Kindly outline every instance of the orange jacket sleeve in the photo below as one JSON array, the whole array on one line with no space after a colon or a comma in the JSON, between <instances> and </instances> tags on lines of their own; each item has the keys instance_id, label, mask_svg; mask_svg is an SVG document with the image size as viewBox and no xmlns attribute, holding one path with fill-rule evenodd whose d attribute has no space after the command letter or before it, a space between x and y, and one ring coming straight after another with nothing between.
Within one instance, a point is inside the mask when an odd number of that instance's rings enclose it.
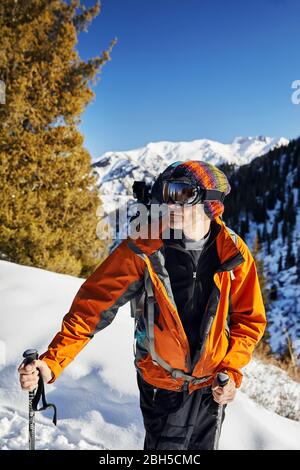
<instances>
[{"instance_id":1,"label":"orange jacket sleeve","mask_svg":"<svg viewBox=\"0 0 300 470\"><path fill-rule=\"evenodd\" d=\"M127 247L128 238L120 243L87 279L82 285L74 298L69 311L63 318L61 330L56 334L45 353L41 354L39 358L45 361L52 371L54 376L49 383L54 382L63 370L93 337L95 333L108 326L113 320L119 308L134 297L143 282L144 268L142 260L138 257Z\"/></svg>"},{"instance_id":2,"label":"orange jacket sleeve","mask_svg":"<svg viewBox=\"0 0 300 470\"><path fill-rule=\"evenodd\" d=\"M228 317L230 330L230 342L228 351L218 370L226 370L231 377L236 382L236 387L240 387L243 375L240 369L250 362L254 348L263 335L266 325L266 315L255 262L253 257L246 243L239 236L239 248L246 261L234 269L235 278L231 282L231 288Z\"/></svg>"}]
</instances>

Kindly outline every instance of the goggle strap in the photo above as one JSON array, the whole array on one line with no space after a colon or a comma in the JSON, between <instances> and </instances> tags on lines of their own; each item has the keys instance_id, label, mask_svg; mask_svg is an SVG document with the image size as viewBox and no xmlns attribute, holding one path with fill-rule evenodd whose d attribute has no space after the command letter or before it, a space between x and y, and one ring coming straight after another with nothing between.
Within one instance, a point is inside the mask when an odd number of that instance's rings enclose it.
<instances>
[{"instance_id":1,"label":"goggle strap","mask_svg":"<svg viewBox=\"0 0 300 470\"><path fill-rule=\"evenodd\" d=\"M204 199L207 200L220 200L222 203L224 200L226 195L225 192L217 191L219 190L209 189L205 189L202 191L206 192L204 194Z\"/></svg>"}]
</instances>

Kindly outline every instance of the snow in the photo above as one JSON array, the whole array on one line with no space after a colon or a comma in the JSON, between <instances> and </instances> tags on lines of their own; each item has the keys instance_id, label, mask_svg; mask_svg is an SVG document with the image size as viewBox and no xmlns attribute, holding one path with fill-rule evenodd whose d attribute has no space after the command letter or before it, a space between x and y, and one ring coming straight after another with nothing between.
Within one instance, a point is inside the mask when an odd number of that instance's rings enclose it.
<instances>
[{"instance_id":1,"label":"snow","mask_svg":"<svg viewBox=\"0 0 300 470\"><path fill-rule=\"evenodd\" d=\"M262 363L261 361L253 360L243 371L244 375L241 390L251 398L264 407L279 414L291 419L300 421L300 384L291 379L284 371L275 365Z\"/></svg>"},{"instance_id":2,"label":"snow","mask_svg":"<svg viewBox=\"0 0 300 470\"><path fill-rule=\"evenodd\" d=\"M139 407L139 398L133 361L133 321L130 315L129 303L121 308L112 324L99 333L95 337L69 366L55 383L46 387L49 402L54 402L58 408L58 427L52 425L51 412L36 413L36 445L38 449L142 449L144 436L142 417ZM33 346L42 353L60 327L62 318L67 311L83 280L35 268L0 261L1 318L0 405L0 433L1 449L27 449L27 430L28 394L20 389L17 370L24 350ZM275 413L290 413L290 407L294 405L295 410L299 408L300 385L293 382L281 371L276 370L257 361L253 361L245 370L245 381L234 402L228 405L220 443L221 449L299 449L300 435L300 423ZM273 406L285 377L288 381L285 398L280 407Z\"/></svg>"}]
</instances>

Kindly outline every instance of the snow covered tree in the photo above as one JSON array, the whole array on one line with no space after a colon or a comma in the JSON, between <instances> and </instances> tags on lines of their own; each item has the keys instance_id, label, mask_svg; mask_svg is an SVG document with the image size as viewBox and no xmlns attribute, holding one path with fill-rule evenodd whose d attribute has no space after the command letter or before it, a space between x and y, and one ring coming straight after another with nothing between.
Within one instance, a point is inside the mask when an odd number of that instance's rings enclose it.
<instances>
[{"instance_id":1,"label":"snow covered tree","mask_svg":"<svg viewBox=\"0 0 300 470\"><path fill-rule=\"evenodd\" d=\"M276 240L278 237L278 214L275 214L273 221L273 224L271 233L271 237L272 241Z\"/></svg>"},{"instance_id":2,"label":"snow covered tree","mask_svg":"<svg viewBox=\"0 0 300 470\"><path fill-rule=\"evenodd\" d=\"M280 206L278 214L278 222L282 221L284 218L284 204L281 200L280 202Z\"/></svg>"},{"instance_id":3,"label":"snow covered tree","mask_svg":"<svg viewBox=\"0 0 300 470\"><path fill-rule=\"evenodd\" d=\"M254 240L254 245L252 249L252 254L255 261L257 271L259 280L260 286L262 293L264 304L267 305L268 297L266 286L267 284L266 276L264 270L264 263L263 259L259 256L261 251L260 244L259 231L258 229Z\"/></svg>"},{"instance_id":4,"label":"snow covered tree","mask_svg":"<svg viewBox=\"0 0 300 470\"><path fill-rule=\"evenodd\" d=\"M266 239L267 245L267 254L270 255L271 255L271 237L269 233L267 233L267 241Z\"/></svg>"},{"instance_id":5,"label":"snow covered tree","mask_svg":"<svg viewBox=\"0 0 300 470\"><path fill-rule=\"evenodd\" d=\"M294 196L293 192L290 192L288 196L288 201L286 211L286 218L289 222L291 229L295 226L297 214L296 208L294 200Z\"/></svg>"},{"instance_id":6,"label":"snow covered tree","mask_svg":"<svg viewBox=\"0 0 300 470\"><path fill-rule=\"evenodd\" d=\"M296 260L293 252L293 244L292 233L291 228L288 232L287 243L287 252L285 260L285 269L287 269L295 265Z\"/></svg>"},{"instance_id":7,"label":"snow covered tree","mask_svg":"<svg viewBox=\"0 0 300 470\"><path fill-rule=\"evenodd\" d=\"M83 145L83 138L78 129L81 114L94 96L91 86L102 67L109 59L115 39L102 55L85 61L81 60L75 48L79 31L86 31L88 25L100 11L99 2L90 8L83 7L78 0L65 1L61 0L2 0L0 11L0 79L6 84L6 102L0 106L0 257L22 264L26 264L64 273L86 276L107 256L107 242L96 235L97 218L96 211L101 204L96 185L96 181L91 171L91 157Z\"/></svg>"},{"instance_id":8,"label":"snow covered tree","mask_svg":"<svg viewBox=\"0 0 300 470\"><path fill-rule=\"evenodd\" d=\"M282 254L280 254L278 264L278 268L277 272L280 273L281 273L282 269L283 269L282 262Z\"/></svg>"},{"instance_id":9,"label":"snow covered tree","mask_svg":"<svg viewBox=\"0 0 300 470\"><path fill-rule=\"evenodd\" d=\"M268 232L267 230L266 221L264 221L262 233L262 240L264 243L267 239Z\"/></svg>"},{"instance_id":10,"label":"snow covered tree","mask_svg":"<svg viewBox=\"0 0 300 470\"><path fill-rule=\"evenodd\" d=\"M281 228L281 233L283 242L285 242L286 236L287 238L288 230L287 224L285 219L284 218Z\"/></svg>"},{"instance_id":11,"label":"snow covered tree","mask_svg":"<svg viewBox=\"0 0 300 470\"><path fill-rule=\"evenodd\" d=\"M297 256L296 269L297 283L300 283L300 245L298 245L297 250Z\"/></svg>"}]
</instances>

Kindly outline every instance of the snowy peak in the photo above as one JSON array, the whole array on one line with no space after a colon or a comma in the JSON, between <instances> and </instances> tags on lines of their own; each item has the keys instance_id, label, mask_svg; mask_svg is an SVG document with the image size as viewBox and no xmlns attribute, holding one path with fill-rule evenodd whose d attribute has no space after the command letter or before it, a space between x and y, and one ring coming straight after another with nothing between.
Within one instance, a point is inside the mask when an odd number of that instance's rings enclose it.
<instances>
[{"instance_id":1,"label":"snowy peak","mask_svg":"<svg viewBox=\"0 0 300 470\"><path fill-rule=\"evenodd\" d=\"M282 146L287 145L289 141L283 137L276 139L270 137L262 136L258 136L256 137L236 137L230 145L231 147L232 153L236 158L238 162L238 165L249 163L256 157L267 153L274 148Z\"/></svg>"}]
</instances>

